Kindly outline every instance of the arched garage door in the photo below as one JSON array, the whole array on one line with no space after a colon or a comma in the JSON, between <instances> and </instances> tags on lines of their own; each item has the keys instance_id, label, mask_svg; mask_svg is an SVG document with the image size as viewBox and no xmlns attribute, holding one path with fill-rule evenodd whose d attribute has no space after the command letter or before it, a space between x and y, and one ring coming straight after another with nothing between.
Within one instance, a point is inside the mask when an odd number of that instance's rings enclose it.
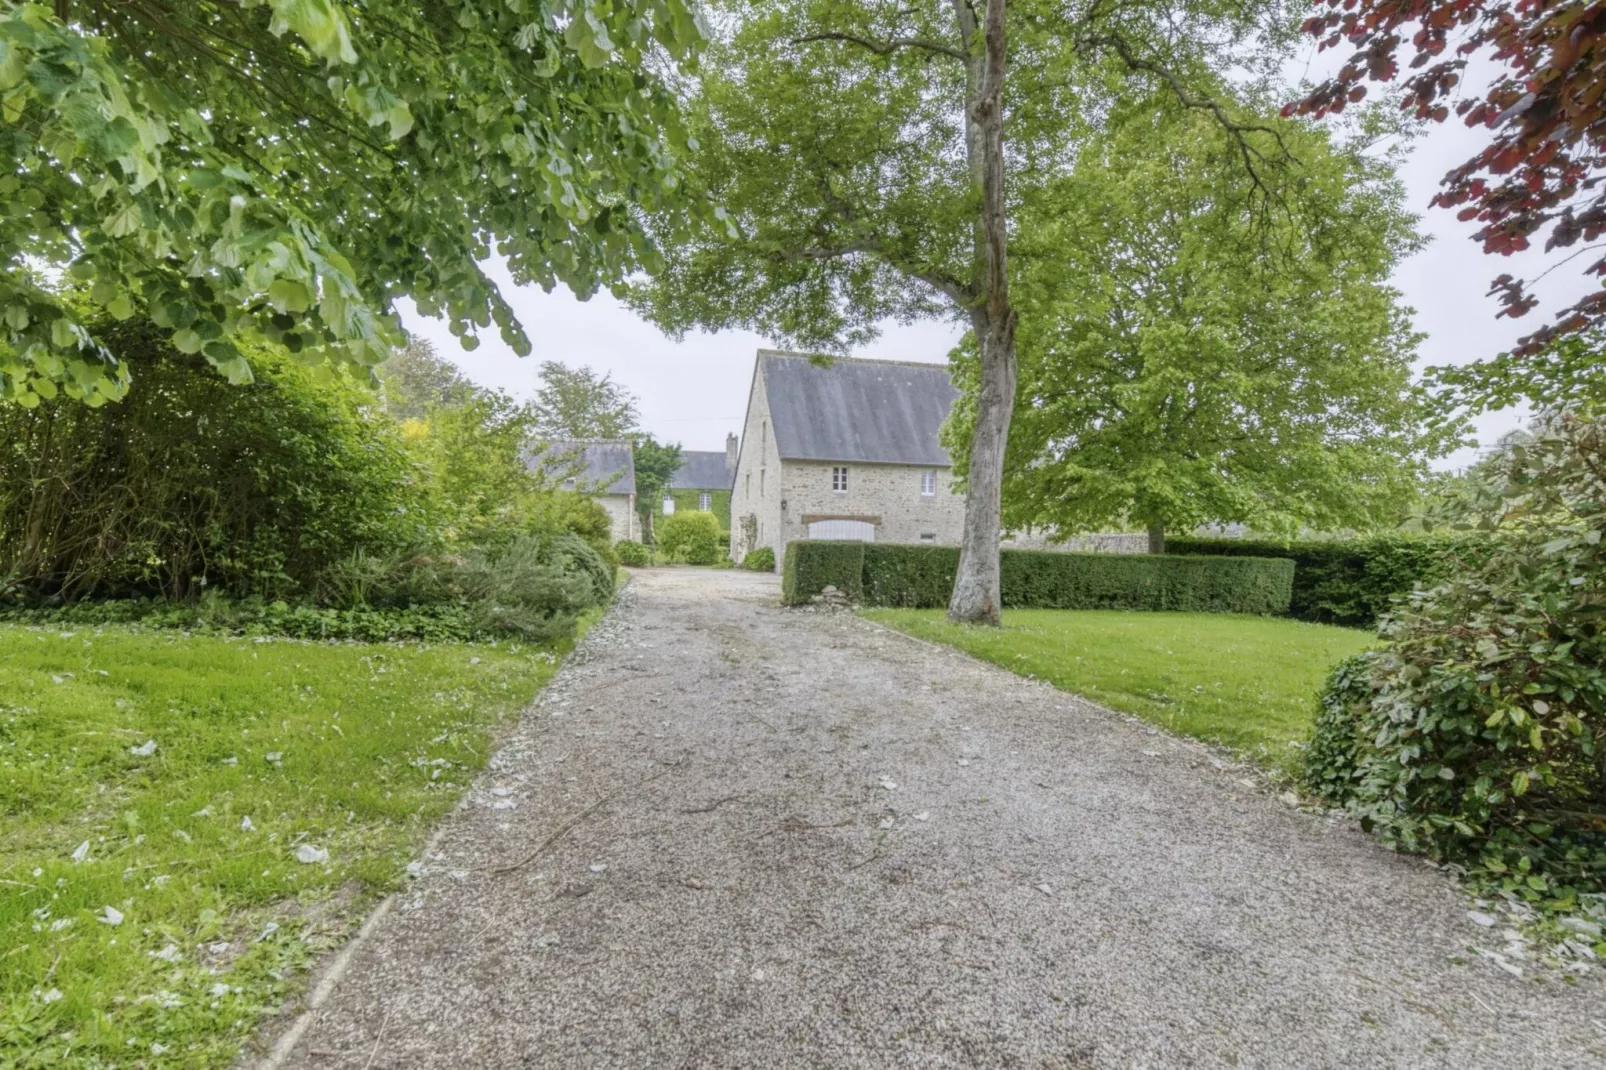
<instances>
[{"instance_id":1,"label":"arched garage door","mask_svg":"<svg viewBox=\"0 0 1606 1070\"><path fill-rule=\"evenodd\" d=\"M808 538L818 540L853 540L871 542L875 541L875 526L867 521L834 519L810 522L808 529Z\"/></svg>"}]
</instances>

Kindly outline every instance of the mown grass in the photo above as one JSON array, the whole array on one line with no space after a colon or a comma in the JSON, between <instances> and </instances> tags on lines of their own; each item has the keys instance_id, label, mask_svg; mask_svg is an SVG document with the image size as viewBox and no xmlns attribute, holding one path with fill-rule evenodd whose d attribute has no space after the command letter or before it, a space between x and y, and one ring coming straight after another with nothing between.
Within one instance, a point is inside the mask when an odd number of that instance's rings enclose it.
<instances>
[{"instance_id":1,"label":"mown grass","mask_svg":"<svg viewBox=\"0 0 1606 1070\"><path fill-rule=\"evenodd\" d=\"M1226 745L1271 768L1290 773L1313 721L1318 690L1334 663L1374 642L1369 632L1282 619L1238 615L1096 611L1017 610L1005 612L1003 628L950 625L939 610L865 610L865 617L918 637L952 645L975 656L1189 736Z\"/></svg>"},{"instance_id":2,"label":"mown grass","mask_svg":"<svg viewBox=\"0 0 1606 1070\"><path fill-rule=\"evenodd\" d=\"M286 640L208 638L124 627L66 630L6 625L0 629L0 1066L225 1066L245 1037L305 978L299 967L350 931L374 898L404 880L406 864L486 759L496 724L525 705L554 670L559 650L507 644L323 644ZM327 852L328 862L297 860L301 847Z\"/></svg>"}]
</instances>

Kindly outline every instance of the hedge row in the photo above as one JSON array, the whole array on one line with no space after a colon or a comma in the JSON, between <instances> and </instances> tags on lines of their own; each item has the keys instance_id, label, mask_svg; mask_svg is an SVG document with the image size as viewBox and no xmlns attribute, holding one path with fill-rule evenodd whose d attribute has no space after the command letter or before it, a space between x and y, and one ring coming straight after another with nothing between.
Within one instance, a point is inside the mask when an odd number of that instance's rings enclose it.
<instances>
[{"instance_id":1,"label":"hedge row","mask_svg":"<svg viewBox=\"0 0 1606 1070\"><path fill-rule=\"evenodd\" d=\"M1358 540L1277 542L1264 540L1178 537L1167 538L1167 550L1177 554L1291 559L1296 564L1289 614L1300 619L1357 627L1372 627L1393 598L1433 584L1446 576L1457 561L1480 553L1478 541L1468 537L1381 535Z\"/></svg>"},{"instance_id":2,"label":"hedge row","mask_svg":"<svg viewBox=\"0 0 1606 1070\"><path fill-rule=\"evenodd\" d=\"M1001 559L1002 600L1006 608L1103 609L1280 614L1288 611L1295 571L1294 563L1284 558L1158 556L1004 550ZM949 602L958 559L957 548L894 544L804 540L788 543L783 568L783 600L789 604L803 604L832 585L855 601L878 606L940 608Z\"/></svg>"}]
</instances>

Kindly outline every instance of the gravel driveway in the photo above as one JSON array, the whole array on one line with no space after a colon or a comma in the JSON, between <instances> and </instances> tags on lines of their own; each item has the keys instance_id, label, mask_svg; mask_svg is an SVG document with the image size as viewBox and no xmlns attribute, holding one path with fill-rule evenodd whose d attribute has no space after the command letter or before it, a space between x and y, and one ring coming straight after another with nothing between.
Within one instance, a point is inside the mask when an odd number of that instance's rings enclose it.
<instances>
[{"instance_id":1,"label":"gravel driveway","mask_svg":"<svg viewBox=\"0 0 1606 1070\"><path fill-rule=\"evenodd\" d=\"M425 874L372 928L282 1064L308 1068L825 1067L1606 1067L1606 1001L1595 979L1572 987L1542 970L1516 980L1468 949L1499 940L1467 919L1466 903L1439 872L1376 847L1347 823L1304 814L1243 783L1245 770L1212 760L1212 752L958 654L883 631L848 614L781 610L773 577L679 569L642 572L519 726L425 860Z\"/></svg>"}]
</instances>

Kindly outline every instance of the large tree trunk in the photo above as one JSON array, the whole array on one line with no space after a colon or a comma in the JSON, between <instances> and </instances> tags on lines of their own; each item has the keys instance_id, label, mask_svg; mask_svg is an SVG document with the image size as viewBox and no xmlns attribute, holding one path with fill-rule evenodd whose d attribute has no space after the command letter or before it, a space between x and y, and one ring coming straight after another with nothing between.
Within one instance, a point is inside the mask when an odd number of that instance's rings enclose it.
<instances>
[{"instance_id":1,"label":"large tree trunk","mask_svg":"<svg viewBox=\"0 0 1606 1070\"><path fill-rule=\"evenodd\" d=\"M1163 521L1154 521L1148 525L1148 554L1165 554L1165 526Z\"/></svg>"},{"instance_id":2,"label":"large tree trunk","mask_svg":"<svg viewBox=\"0 0 1606 1070\"><path fill-rule=\"evenodd\" d=\"M956 622L999 624L1001 604L1000 552L1002 475L1016 386L1015 330L1016 313L1009 301L1002 100L1005 66L1005 0L987 0L982 24L977 27L972 0L954 0L956 16L967 53L966 149L972 178L981 189L981 212L974 231L978 301L970 311L980 353L981 381L969 465L966 505L959 562L948 617Z\"/></svg>"}]
</instances>

